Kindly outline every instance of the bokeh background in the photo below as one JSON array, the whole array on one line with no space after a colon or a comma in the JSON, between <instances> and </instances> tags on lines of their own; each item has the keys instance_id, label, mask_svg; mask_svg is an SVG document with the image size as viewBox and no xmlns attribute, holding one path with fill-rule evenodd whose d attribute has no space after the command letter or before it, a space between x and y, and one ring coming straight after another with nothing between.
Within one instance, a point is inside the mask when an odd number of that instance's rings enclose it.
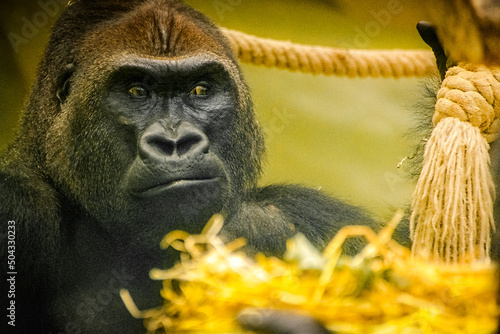
<instances>
[{"instance_id":1,"label":"bokeh background","mask_svg":"<svg viewBox=\"0 0 500 334\"><path fill-rule=\"evenodd\" d=\"M406 136L412 122L413 108L422 94L422 79L353 79L296 73L247 65L241 65L253 96L256 110L267 139L267 157L261 184L280 183L297 183L316 188L365 208L381 219L387 219L395 209L404 208L410 198L414 185L404 172L397 169L398 163L406 156L411 154L418 139ZM255 35L307 44L354 48L406 49L427 47L420 39L415 28L417 22L427 17L420 3L413 0L307 0L187 0L186 2L210 17L216 24ZM1 0L0 8L0 150L5 149L13 135L53 23L65 5L66 0Z\"/></svg>"}]
</instances>

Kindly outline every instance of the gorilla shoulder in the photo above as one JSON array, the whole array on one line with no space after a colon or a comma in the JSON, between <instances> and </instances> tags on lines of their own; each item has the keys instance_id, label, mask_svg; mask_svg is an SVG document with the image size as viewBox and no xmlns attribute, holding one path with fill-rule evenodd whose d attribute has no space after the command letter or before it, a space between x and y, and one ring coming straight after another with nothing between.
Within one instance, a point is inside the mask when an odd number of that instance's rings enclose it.
<instances>
[{"instance_id":1,"label":"gorilla shoulder","mask_svg":"<svg viewBox=\"0 0 500 334\"><path fill-rule=\"evenodd\" d=\"M228 235L228 239L242 236L246 238L251 252L266 249L268 254L282 256L286 248L285 240L289 239L298 233L304 234L308 240L320 249L324 248L338 232L341 228L347 225L366 225L377 231L381 226L375 221L363 210L326 195L320 191L296 185L272 185L256 189L244 202L241 208L234 217L230 217L229 221L225 224L223 231ZM347 241L344 247L344 253L352 255L356 254L366 244L360 239L355 238Z\"/></svg>"}]
</instances>

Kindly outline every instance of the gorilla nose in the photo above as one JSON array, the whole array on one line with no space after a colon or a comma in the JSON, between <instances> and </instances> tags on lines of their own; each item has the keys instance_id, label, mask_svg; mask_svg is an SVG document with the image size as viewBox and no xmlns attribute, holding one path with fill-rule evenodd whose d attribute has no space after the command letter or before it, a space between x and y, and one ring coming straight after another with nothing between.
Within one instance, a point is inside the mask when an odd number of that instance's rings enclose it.
<instances>
[{"instance_id":1,"label":"gorilla nose","mask_svg":"<svg viewBox=\"0 0 500 334\"><path fill-rule=\"evenodd\" d=\"M188 123L182 123L176 127L167 127L159 123L155 123L149 127L141 137L139 143L139 154L143 160L163 162L166 160L174 161L192 157L202 154L208 153L209 147L209 141L206 135L199 129Z\"/></svg>"}]
</instances>

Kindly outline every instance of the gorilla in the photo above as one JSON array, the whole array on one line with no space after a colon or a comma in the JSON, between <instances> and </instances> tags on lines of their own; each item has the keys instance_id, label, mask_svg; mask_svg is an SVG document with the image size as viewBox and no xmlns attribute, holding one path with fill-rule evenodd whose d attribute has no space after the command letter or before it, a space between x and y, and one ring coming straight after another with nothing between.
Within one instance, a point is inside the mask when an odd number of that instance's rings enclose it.
<instances>
[{"instance_id":1,"label":"gorilla","mask_svg":"<svg viewBox=\"0 0 500 334\"><path fill-rule=\"evenodd\" d=\"M362 210L326 196L317 191L294 185L257 186L264 149L263 136L255 117L250 96L236 60L224 36L206 17L177 0L74 0L68 6L55 25L29 97L16 138L0 158L0 221L2 225L0 253L3 264L3 306L7 313L7 333L144 333L142 322L131 317L118 296L119 289L127 287L141 310L161 305L161 283L149 280L148 271L154 267L169 268L177 256L160 250L159 243L163 236L176 228L197 234L213 214L222 213L226 219L223 235L226 239L246 237L249 253L257 251L279 256L283 253L287 239L300 232L321 249L342 226L349 224L376 225ZM295 332L325 332L314 320L272 313L268 318L277 320L269 331L277 333L296 328ZM350 250L360 246L354 243Z\"/></svg>"}]
</instances>

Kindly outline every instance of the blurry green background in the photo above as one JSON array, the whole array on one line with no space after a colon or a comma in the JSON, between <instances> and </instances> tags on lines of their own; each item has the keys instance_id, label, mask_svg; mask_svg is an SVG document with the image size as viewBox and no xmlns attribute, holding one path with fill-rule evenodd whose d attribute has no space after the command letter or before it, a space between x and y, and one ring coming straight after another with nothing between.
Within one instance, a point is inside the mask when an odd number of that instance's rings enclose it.
<instances>
[{"instance_id":1,"label":"blurry green background","mask_svg":"<svg viewBox=\"0 0 500 334\"><path fill-rule=\"evenodd\" d=\"M241 65L253 96L256 110L267 139L267 157L261 184L294 182L316 188L368 209L380 218L387 219L395 209L404 207L408 202L414 185L396 166L404 157L411 154L416 141L405 138L412 116L412 106L418 101L422 79L355 79L309 75L249 65ZM421 41L415 29L416 22L426 17L418 1L408 0L311 0L307 1L289 0L189 0L185 1L210 17L216 24L260 36L316 45L365 48L428 48ZM61 12L64 0L21 1L1 0L0 12L0 150L4 149L13 136L24 103L55 17ZM9 36L29 37L12 45ZM27 21L36 25L34 31L23 31Z\"/></svg>"}]
</instances>

